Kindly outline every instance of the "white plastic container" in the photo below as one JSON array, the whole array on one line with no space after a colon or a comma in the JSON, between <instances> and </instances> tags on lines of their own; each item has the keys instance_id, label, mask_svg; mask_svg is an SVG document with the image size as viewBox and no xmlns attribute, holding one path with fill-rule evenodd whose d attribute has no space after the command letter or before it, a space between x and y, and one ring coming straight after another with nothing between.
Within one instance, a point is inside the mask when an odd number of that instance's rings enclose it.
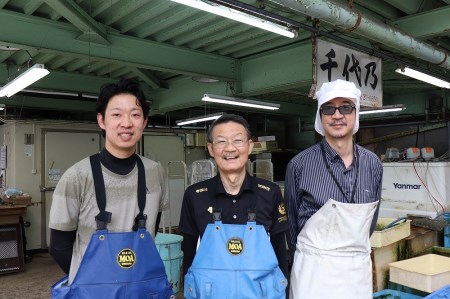
<instances>
[{"instance_id":1,"label":"white plastic container","mask_svg":"<svg viewBox=\"0 0 450 299\"><path fill-rule=\"evenodd\" d=\"M378 248L383 247L389 245L409 236L410 234L410 224L411 220L406 220L406 221L395 225L395 226L379 231L375 230L370 239L371 247ZM377 225L385 226L391 223L397 219L391 218L378 218Z\"/></svg>"},{"instance_id":2,"label":"white plastic container","mask_svg":"<svg viewBox=\"0 0 450 299\"><path fill-rule=\"evenodd\" d=\"M450 282L450 258L435 254L429 254L396 262L394 262L389 264L390 270L390 281L399 284L429 293L433 292L449 284Z\"/></svg>"}]
</instances>

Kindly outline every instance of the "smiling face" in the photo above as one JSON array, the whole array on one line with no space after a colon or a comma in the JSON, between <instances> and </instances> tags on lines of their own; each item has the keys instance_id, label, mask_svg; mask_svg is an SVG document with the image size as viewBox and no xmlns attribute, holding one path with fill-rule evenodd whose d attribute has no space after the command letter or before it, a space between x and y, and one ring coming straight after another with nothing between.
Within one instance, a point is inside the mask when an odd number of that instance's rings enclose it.
<instances>
[{"instance_id":1,"label":"smiling face","mask_svg":"<svg viewBox=\"0 0 450 299\"><path fill-rule=\"evenodd\" d=\"M352 138L353 133L353 129L355 125L355 120L356 112L354 108L350 114L344 115L340 113L340 112L337 108L333 115L325 115L321 112L321 120L324 130L325 138L330 139L343 139L348 137ZM345 105L353 105L354 103L350 100L346 98L335 98L323 104L321 107L328 106L339 107Z\"/></svg>"},{"instance_id":2,"label":"smiling face","mask_svg":"<svg viewBox=\"0 0 450 299\"><path fill-rule=\"evenodd\" d=\"M97 115L97 120L99 125L105 132L105 148L113 155L118 158L125 158L129 157L135 153L135 147L137 142L139 141L146 126L147 120L144 116L142 108L137 104L139 103L134 95L124 93L113 96L109 101L105 110L104 117L99 112Z\"/></svg>"},{"instance_id":3,"label":"smiling face","mask_svg":"<svg viewBox=\"0 0 450 299\"><path fill-rule=\"evenodd\" d=\"M253 148L253 142L251 141L244 126L238 123L230 121L225 123L219 124L215 126L212 132L212 143L208 143L208 149L211 156L215 159L218 169L221 174L245 174L248 157Z\"/></svg>"}]
</instances>

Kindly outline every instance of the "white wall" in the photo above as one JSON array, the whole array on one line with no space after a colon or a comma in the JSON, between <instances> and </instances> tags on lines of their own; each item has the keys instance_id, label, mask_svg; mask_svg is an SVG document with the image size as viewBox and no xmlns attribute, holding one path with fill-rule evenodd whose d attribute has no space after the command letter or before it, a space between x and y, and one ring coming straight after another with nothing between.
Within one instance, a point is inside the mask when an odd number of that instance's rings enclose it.
<instances>
[{"instance_id":1,"label":"white wall","mask_svg":"<svg viewBox=\"0 0 450 299\"><path fill-rule=\"evenodd\" d=\"M45 213L45 193L40 192L40 187L42 183L42 176L46 175L46 171L41 169L41 164L43 157L41 149L43 141L42 130L64 130L69 131L86 130L94 132L99 132L98 124L73 123L54 121L42 122L12 121L0 126L0 144L5 144L7 148L6 163L6 167L5 171L6 177L5 184L3 187L3 191L9 188L15 188L27 193L31 196L33 205L28 207L23 221L30 222L30 227L25 228L25 234L27 241L27 250L46 248L45 241L46 232ZM34 144L30 145L25 145L25 134L34 134Z\"/></svg>"}]
</instances>

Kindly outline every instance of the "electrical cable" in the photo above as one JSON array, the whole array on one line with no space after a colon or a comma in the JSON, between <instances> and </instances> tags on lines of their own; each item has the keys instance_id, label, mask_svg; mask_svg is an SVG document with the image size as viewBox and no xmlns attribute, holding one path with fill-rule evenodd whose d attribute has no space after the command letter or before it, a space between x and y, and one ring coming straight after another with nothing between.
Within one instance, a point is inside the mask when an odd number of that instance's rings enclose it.
<instances>
[{"instance_id":1,"label":"electrical cable","mask_svg":"<svg viewBox=\"0 0 450 299\"><path fill-rule=\"evenodd\" d=\"M440 201L435 198L429 189L427 185L424 181L420 176L416 168L415 162L412 162L413 166L413 168L417 176L422 183L425 188L428 192L432 199L439 205L442 210L443 213L445 210L444 206L442 205ZM439 211L435 208L437 207L433 204L433 200L432 203L432 204L436 212L439 213ZM427 170L428 168L428 162L427 164Z\"/></svg>"}]
</instances>

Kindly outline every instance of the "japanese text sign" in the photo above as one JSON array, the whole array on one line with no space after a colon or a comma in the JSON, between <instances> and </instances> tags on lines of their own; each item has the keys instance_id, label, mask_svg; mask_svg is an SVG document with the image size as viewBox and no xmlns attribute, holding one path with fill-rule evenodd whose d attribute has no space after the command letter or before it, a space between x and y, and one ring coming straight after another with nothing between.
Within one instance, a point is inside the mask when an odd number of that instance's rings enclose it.
<instances>
[{"instance_id":1,"label":"japanese text sign","mask_svg":"<svg viewBox=\"0 0 450 299\"><path fill-rule=\"evenodd\" d=\"M375 57L335 44L323 40L317 39L316 48L315 66L317 85L317 90L325 82L329 82L338 79L346 80L354 83L362 92L360 106L378 107L382 107L382 62L381 58Z\"/></svg>"}]
</instances>

